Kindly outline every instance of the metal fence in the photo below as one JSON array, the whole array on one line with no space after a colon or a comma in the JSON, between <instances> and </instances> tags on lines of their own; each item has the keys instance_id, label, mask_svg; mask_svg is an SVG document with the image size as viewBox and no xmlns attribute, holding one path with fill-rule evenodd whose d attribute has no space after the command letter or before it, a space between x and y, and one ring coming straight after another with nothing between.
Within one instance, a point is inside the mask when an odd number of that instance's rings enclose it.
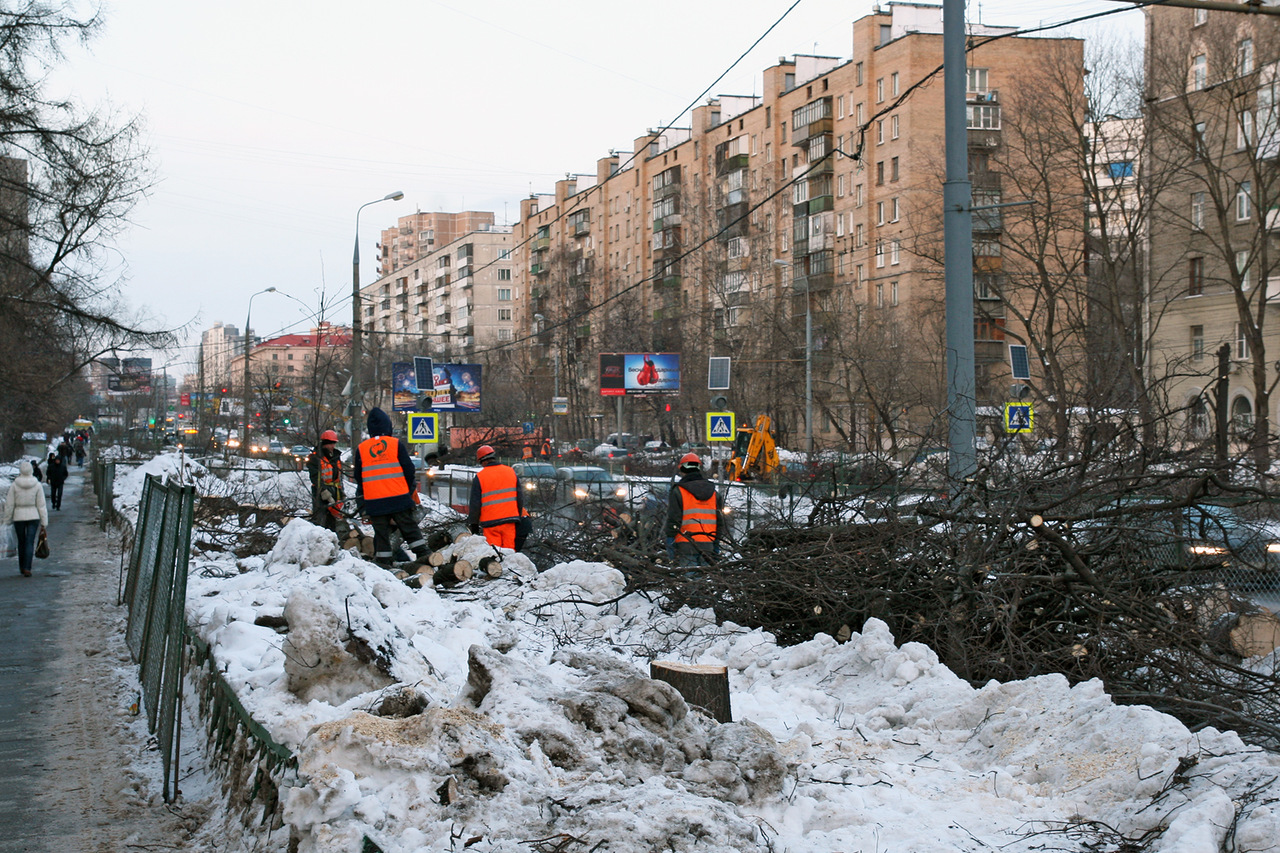
<instances>
[{"instance_id":1,"label":"metal fence","mask_svg":"<svg viewBox=\"0 0 1280 853\"><path fill-rule=\"evenodd\" d=\"M114 511L114 492L115 462L95 460L91 468L92 476L92 483L99 513L99 528L105 531L111 522Z\"/></svg>"},{"instance_id":2,"label":"metal fence","mask_svg":"<svg viewBox=\"0 0 1280 853\"><path fill-rule=\"evenodd\" d=\"M171 800L170 783L172 779L172 796L177 796L178 722L181 685L186 586L194 508L195 489L148 475L145 481L136 522L124 596L128 608L127 645L139 666L149 731L156 736L163 759L165 800Z\"/></svg>"}]
</instances>

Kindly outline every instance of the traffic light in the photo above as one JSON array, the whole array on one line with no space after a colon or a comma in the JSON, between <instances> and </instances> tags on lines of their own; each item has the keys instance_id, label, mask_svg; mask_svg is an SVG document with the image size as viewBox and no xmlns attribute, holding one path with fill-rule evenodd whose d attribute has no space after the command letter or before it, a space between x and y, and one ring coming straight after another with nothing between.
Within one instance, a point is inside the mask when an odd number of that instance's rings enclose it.
<instances>
[{"instance_id":1,"label":"traffic light","mask_svg":"<svg viewBox=\"0 0 1280 853\"><path fill-rule=\"evenodd\" d=\"M273 388L278 391L281 387L281 382L278 381L274 383Z\"/></svg>"},{"instance_id":2,"label":"traffic light","mask_svg":"<svg viewBox=\"0 0 1280 853\"><path fill-rule=\"evenodd\" d=\"M285 426L291 425L290 424L290 418L288 417L284 417L282 421Z\"/></svg>"},{"instance_id":3,"label":"traffic light","mask_svg":"<svg viewBox=\"0 0 1280 853\"><path fill-rule=\"evenodd\" d=\"M229 388L225 387L220 388L220 394L225 395L229 392Z\"/></svg>"}]
</instances>

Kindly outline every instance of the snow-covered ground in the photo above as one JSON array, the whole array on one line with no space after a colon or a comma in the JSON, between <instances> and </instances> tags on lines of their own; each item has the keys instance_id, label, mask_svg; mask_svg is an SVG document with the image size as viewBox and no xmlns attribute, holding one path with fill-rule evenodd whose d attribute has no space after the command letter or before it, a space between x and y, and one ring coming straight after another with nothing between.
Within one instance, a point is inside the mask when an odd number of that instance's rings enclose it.
<instances>
[{"instance_id":1,"label":"snow-covered ground","mask_svg":"<svg viewBox=\"0 0 1280 853\"><path fill-rule=\"evenodd\" d=\"M191 564L187 615L246 708L298 757L298 775L282 793L284 815L303 851L360 851L365 838L387 853L429 850L526 851L919 851L1142 850L1183 853L1280 850L1280 758L1213 729L1193 733L1175 719L1141 706L1116 706L1096 681L1072 687L1059 675L973 688L945 668L925 645L897 645L885 624L872 619L844 645L826 636L783 649L767 634L625 592L623 575L604 563L570 562L539 574L524 556L503 552L504 575L443 590L412 590L383 570L339 549L332 534L294 519L264 557L205 554ZM647 673L655 659L727 666L734 723L719 724ZM476 536L451 547L473 563L494 551ZM264 493L287 491L289 474L263 474ZM402 718L370 713L394 705L425 710ZM286 617L287 632L253 624L263 615ZM147 464L177 474L176 455ZM458 797L441 802L451 780Z\"/></svg>"}]
</instances>

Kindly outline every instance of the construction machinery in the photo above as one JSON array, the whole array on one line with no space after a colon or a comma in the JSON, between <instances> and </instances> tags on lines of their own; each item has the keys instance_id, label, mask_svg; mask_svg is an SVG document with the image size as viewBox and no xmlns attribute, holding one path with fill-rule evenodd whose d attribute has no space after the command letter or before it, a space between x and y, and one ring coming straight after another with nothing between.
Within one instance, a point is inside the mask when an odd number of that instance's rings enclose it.
<instances>
[{"instance_id":1,"label":"construction machinery","mask_svg":"<svg viewBox=\"0 0 1280 853\"><path fill-rule=\"evenodd\" d=\"M733 455L725 465L726 478L732 480L771 479L785 472L786 468L780 461L775 442L770 431L771 419L766 415L761 415L756 418L754 427L740 426L733 446Z\"/></svg>"}]
</instances>

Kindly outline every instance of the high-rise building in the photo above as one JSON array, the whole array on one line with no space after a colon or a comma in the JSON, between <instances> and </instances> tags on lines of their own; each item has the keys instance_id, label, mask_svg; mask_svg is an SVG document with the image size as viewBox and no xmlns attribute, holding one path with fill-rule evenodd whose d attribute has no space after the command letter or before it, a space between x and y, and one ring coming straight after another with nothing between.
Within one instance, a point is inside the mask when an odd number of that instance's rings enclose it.
<instances>
[{"instance_id":1,"label":"high-rise building","mask_svg":"<svg viewBox=\"0 0 1280 853\"><path fill-rule=\"evenodd\" d=\"M398 218L396 228L383 229L378 247L378 275L384 276L394 273L433 252L437 248L451 243L463 235L493 225L495 220L493 212L469 211L454 213L420 212Z\"/></svg>"}]
</instances>

